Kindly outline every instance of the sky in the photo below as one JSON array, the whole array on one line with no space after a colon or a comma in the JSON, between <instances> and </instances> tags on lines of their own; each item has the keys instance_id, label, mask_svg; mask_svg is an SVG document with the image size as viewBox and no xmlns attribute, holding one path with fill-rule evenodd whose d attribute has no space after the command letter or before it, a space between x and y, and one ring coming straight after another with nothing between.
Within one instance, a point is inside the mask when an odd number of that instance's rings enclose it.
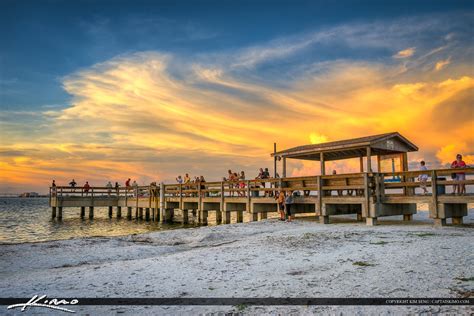
<instances>
[{"instance_id":1,"label":"sky","mask_svg":"<svg viewBox=\"0 0 474 316\"><path fill-rule=\"evenodd\" d=\"M229 169L246 172L248 178L256 177L258 167L272 167L273 142L278 150L296 146L397 131L417 145L421 150L409 154L410 168L415 169L419 160L425 160L430 168L447 166L461 152L467 164L474 164L474 45L474 1L94 1L20 1L2 0L0 5L0 192L46 191L52 179L65 186L73 177L76 182L102 186L108 181L123 183L129 177L141 184L157 181L171 182L178 174L204 175L207 180L220 180ZM319 174L319 162L295 161L288 162L288 176ZM358 162L348 160L328 163L327 168L345 172L357 171Z\"/></svg>"}]
</instances>

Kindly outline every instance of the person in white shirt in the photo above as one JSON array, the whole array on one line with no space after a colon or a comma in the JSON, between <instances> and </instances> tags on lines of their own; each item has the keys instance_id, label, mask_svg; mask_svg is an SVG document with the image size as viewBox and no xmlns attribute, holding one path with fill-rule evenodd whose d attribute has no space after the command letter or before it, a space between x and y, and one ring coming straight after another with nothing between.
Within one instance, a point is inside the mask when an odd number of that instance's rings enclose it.
<instances>
[{"instance_id":1,"label":"person in white shirt","mask_svg":"<svg viewBox=\"0 0 474 316\"><path fill-rule=\"evenodd\" d=\"M422 187L423 193L425 196L428 192L426 187L426 183L428 179L428 174L420 174L418 177L420 184L421 189ZM425 165L425 161L421 161L420 164L420 171L424 171L428 170L426 166Z\"/></svg>"},{"instance_id":2,"label":"person in white shirt","mask_svg":"<svg viewBox=\"0 0 474 316\"><path fill-rule=\"evenodd\" d=\"M106 186L108 194L109 197L111 194L111 193L113 186L111 182L109 181Z\"/></svg>"}]
</instances>

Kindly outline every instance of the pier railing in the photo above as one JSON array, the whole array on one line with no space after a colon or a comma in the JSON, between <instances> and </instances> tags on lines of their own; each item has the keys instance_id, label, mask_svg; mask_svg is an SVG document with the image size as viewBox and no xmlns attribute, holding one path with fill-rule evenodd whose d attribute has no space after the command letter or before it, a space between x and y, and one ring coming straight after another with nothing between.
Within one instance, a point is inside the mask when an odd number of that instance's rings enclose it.
<instances>
[{"instance_id":1,"label":"pier railing","mask_svg":"<svg viewBox=\"0 0 474 316\"><path fill-rule=\"evenodd\" d=\"M474 168L464 168L462 169L440 169L421 171L357 173L317 176L278 178L209 182L204 182L176 184L164 184L164 196L184 198L189 197L246 197L254 198L275 196L276 191L293 192L299 192L299 195L307 197L351 197L374 196L380 198L393 196L416 195L422 194L422 188L426 187L429 193L438 196L452 193L445 188L463 184L467 187L474 185ZM105 187L90 187L90 188L62 186L50 187L50 198L59 197L71 197L114 198L118 197L133 198L151 197L160 198L160 186L150 185L113 188ZM464 173L467 180L460 181L453 179L450 175ZM419 175L426 175L425 181L419 181Z\"/></svg>"}]
</instances>

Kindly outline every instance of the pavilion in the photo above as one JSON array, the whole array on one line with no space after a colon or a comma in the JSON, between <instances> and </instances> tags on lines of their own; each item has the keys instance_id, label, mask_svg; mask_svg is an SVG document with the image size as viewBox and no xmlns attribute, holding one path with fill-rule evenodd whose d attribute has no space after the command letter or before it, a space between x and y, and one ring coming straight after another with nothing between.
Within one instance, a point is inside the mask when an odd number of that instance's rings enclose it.
<instances>
[{"instance_id":1,"label":"pavilion","mask_svg":"<svg viewBox=\"0 0 474 316\"><path fill-rule=\"evenodd\" d=\"M276 151L276 146L275 144L274 151L271 155L274 159L274 167L275 175L277 169L276 164L277 160L282 160L282 177L286 177L286 159L296 159L320 161L321 169L321 175L325 175L325 162L330 161L356 158L360 158L360 172L364 172L364 157L368 157L377 156L378 171L381 172L381 161L390 159L393 163L394 159L399 159L400 170L392 170L395 171L408 171L408 164L407 153L417 151L419 148L398 132L388 133L323 143L299 146L279 151ZM367 159L367 172L372 172L371 159Z\"/></svg>"}]
</instances>

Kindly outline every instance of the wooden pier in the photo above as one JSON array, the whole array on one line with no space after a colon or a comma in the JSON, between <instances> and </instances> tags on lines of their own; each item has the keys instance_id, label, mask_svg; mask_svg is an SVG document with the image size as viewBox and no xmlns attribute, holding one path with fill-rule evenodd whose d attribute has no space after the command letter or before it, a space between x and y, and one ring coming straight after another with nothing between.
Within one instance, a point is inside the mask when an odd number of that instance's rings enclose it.
<instances>
[{"instance_id":1,"label":"wooden pier","mask_svg":"<svg viewBox=\"0 0 474 316\"><path fill-rule=\"evenodd\" d=\"M452 224L461 224L468 211L468 203L474 203L474 194L454 195L449 193L451 186L464 184L467 192L472 191L474 168L409 171L407 153L419 150L416 146L401 135L396 132L320 144L300 146L277 152L276 145L271 155L274 159L274 177L269 179L241 180L230 182L213 182L178 184L165 184L113 189L102 187L91 187L87 193L82 189L61 186L50 188L50 205L52 209L52 217L62 218L62 208L67 207L76 207L80 209L80 216L84 218L88 208L88 218L94 218L94 207L108 207L108 213L111 218L115 207L117 218L124 216L128 219L137 218L154 221L173 221L175 209L182 212L183 223L189 220L189 211L196 213L201 224L207 224L209 212L215 212L217 223L229 224L231 219L231 211L236 213L237 222L242 222L244 212L248 212L252 221L267 218L267 213L278 211L275 195L279 192L291 193L299 192L292 207L292 213L308 213L318 217L321 223L326 224L330 223L330 217L346 214L357 214L357 221L366 221L367 225L376 225L379 217L403 215L404 221L409 221L417 211L417 204L428 204L430 213L435 225L442 226L446 224L446 219L452 218ZM304 177L286 177L286 159L299 159L319 161L321 168L321 175ZM325 161L345 159L358 158L360 162L360 172L348 174L336 174L326 175ZM425 175L429 178L424 183L428 190L429 194L421 194L422 183L417 181L418 175ZM464 173L467 179L460 181L452 180L452 173ZM282 161L282 178L277 178L277 161ZM372 156L377 158L377 172L372 172ZM388 160L391 171L385 171ZM397 164L399 171L394 171Z\"/></svg>"},{"instance_id":2,"label":"wooden pier","mask_svg":"<svg viewBox=\"0 0 474 316\"><path fill-rule=\"evenodd\" d=\"M216 212L216 222L224 224L230 223L231 212L237 213L237 222L242 222L244 212L248 212L252 220L266 219L267 213L278 211L274 196L276 192L299 192L292 209L295 214L309 213L319 217L320 222L324 224L330 223L330 217L346 214L357 214L358 221L365 220L368 225L376 225L379 217L403 215L404 221L409 221L417 211L417 204L423 203L429 205L430 215L436 225L445 225L448 218L452 218L453 224L462 224L462 218L467 215L468 203L474 203L474 194L451 195L446 188L455 184L465 184L468 188L474 184L474 180L455 181L451 180L437 180L441 177L450 178L453 169L438 169L438 170L385 173L361 173L305 177L299 177L245 180L245 188L236 188L237 184L243 182L213 182L182 184L161 184L157 186L141 186L133 188L110 189L103 187L91 187L87 193L82 189L60 186L50 189L50 205L52 209L52 217L62 218L62 208L67 207L78 207L81 218L93 219L95 207L107 207L109 217L113 216L113 209L117 218L125 217L130 220L134 218L141 218L152 221L172 221L176 210L183 212L183 221L187 223L189 212L197 212L200 224L207 224L208 212ZM425 183L430 192L427 196L420 193L420 183L414 180L421 174L430 174L430 179ZM474 168L466 168L461 171L468 175L474 175ZM395 176L406 180L398 182L385 182Z\"/></svg>"}]
</instances>

